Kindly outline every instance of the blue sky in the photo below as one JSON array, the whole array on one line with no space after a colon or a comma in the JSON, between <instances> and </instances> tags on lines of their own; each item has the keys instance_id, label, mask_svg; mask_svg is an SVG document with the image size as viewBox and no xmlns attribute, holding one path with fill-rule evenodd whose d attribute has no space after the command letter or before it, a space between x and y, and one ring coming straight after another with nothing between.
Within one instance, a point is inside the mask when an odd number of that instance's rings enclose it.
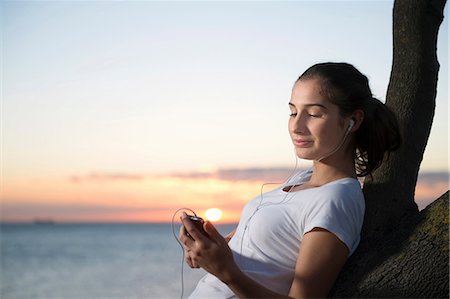
<instances>
[{"instance_id":1,"label":"blue sky","mask_svg":"<svg viewBox=\"0 0 450 299\"><path fill-rule=\"evenodd\" d=\"M17 178L23 177L83 175L90 172L149 173L206 170L227 167L265 167L294 165L294 153L287 133L288 105L292 84L301 72L314 63L324 61L345 61L353 64L369 77L374 94L384 102L392 61L392 1L232 1L226 2L204 1L5 1L1 4L2 28L2 130L3 172L6 177ZM448 170L448 22L445 18L439 35L438 54L441 65L434 125L422 166L423 170Z\"/></svg>"}]
</instances>

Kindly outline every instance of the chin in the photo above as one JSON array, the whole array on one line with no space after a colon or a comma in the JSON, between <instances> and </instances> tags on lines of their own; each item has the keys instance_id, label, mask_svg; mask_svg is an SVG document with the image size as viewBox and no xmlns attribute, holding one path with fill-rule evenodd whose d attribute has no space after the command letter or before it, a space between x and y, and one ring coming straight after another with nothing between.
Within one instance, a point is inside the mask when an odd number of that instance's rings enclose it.
<instances>
[{"instance_id":1,"label":"chin","mask_svg":"<svg viewBox=\"0 0 450 299\"><path fill-rule=\"evenodd\" d=\"M301 149L297 148L296 149L295 151L298 158L306 160L315 160L313 159L317 158L315 154L305 151L305 149Z\"/></svg>"}]
</instances>

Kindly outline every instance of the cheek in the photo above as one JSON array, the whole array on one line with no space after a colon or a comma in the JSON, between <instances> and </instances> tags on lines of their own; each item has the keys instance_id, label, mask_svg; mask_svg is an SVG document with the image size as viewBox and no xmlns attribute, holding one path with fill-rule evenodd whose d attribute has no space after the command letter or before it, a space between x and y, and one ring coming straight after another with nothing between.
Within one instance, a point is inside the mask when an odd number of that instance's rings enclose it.
<instances>
[{"instance_id":1,"label":"cheek","mask_svg":"<svg viewBox=\"0 0 450 299\"><path fill-rule=\"evenodd\" d=\"M314 127L311 131L315 135L317 143L324 146L331 145L335 144L337 142L341 135L340 131L337 125L332 125L324 123Z\"/></svg>"},{"instance_id":2,"label":"cheek","mask_svg":"<svg viewBox=\"0 0 450 299\"><path fill-rule=\"evenodd\" d=\"M330 126L328 126L326 122L316 122L310 124L309 129L312 135L314 135L316 139L321 139L327 136L330 132Z\"/></svg>"}]
</instances>

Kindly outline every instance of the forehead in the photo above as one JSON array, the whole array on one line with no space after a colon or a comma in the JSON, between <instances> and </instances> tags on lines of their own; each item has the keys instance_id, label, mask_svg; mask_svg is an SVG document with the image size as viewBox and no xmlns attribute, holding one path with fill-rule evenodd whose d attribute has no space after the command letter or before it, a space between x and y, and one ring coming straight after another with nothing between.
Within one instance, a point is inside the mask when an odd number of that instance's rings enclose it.
<instances>
[{"instance_id":1,"label":"forehead","mask_svg":"<svg viewBox=\"0 0 450 299\"><path fill-rule=\"evenodd\" d=\"M298 80L294 85L292 91L291 99L289 105L293 109L319 109L323 110L326 114L331 115L340 115L340 111L338 106L330 101L324 94L322 91L321 81L317 79L307 79L305 80Z\"/></svg>"},{"instance_id":2,"label":"forehead","mask_svg":"<svg viewBox=\"0 0 450 299\"><path fill-rule=\"evenodd\" d=\"M334 106L321 92L321 88L320 81L316 79L310 79L306 80L298 80L294 85L292 91L291 99L290 103L294 104L295 106L300 105L300 106L314 104L318 104L324 106L328 108L332 105Z\"/></svg>"}]
</instances>

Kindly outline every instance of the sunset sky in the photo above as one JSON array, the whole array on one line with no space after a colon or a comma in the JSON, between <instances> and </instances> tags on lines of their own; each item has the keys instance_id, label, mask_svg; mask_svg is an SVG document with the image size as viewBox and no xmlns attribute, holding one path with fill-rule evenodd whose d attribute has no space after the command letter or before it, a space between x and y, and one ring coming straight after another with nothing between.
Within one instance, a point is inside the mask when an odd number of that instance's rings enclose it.
<instances>
[{"instance_id":1,"label":"sunset sky","mask_svg":"<svg viewBox=\"0 0 450 299\"><path fill-rule=\"evenodd\" d=\"M297 76L314 63L326 61L345 61L353 64L369 77L373 94L384 102L392 63L392 1L363 1L356 1L5 1L1 2L1 181L1 221L31 221L35 219L51 218L59 221L169 221L177 208L188 207L202 214L207 208L218 207L224 211L223 221L235 222L245 202L260 193L261 184L286 179L295 164L295 155L287 132L288 108L291 88ZM448 189L448 23L446 10L438 41L438 56L441 66L438 85L434 123L422 165L416 195L420 209ZM310 162L300 160L299 168L307 168Z\"/></svg>"}]
</instances>

